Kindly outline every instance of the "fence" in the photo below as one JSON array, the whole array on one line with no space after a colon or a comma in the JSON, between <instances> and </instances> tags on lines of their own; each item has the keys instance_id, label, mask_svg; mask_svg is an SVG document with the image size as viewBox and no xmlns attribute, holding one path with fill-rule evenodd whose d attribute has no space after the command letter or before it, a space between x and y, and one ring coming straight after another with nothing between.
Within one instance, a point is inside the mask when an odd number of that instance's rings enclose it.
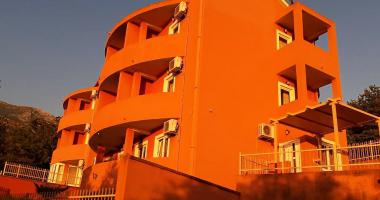
<instances>
[{"instance_id":1,"label":"fence","mask_svg":"<svg viewBox=\"0 0 380 200\"><path fill-rule=\"evenodd\" d=\"M114 200L115 198L115 189L113 188L103 188L101 189L96 191L86 190L74 190L66 192L51 192L35 194L9 194L1 195L0 193L0 199L9 200L19 199L26 200L43 200L47 199L54 200L62 200L66 199L79 200Z\"/></svg>"},{"instance_id":2,"label":"fence","mask_svg":"<svg viewBox=\"0 0 380 200\"><path fill-rule=\"evenodd\" d=\"M297 150L297 148L283 149L281 147L277 154L273 153L243 154L240 155L240 175L255 174L268 174L291 173L325 171L338 171L364 169L380 169L380 142L369 142L361 144L354 144L347 147L342 147L335 149L332 147L328 147L317 149Z\"/></svg>"},{"instance_id":3,"label":"fence","mask_svg":"<svg viewBox=\"0 0 380 200\"><path fill-rule=\"evenodd\" d=\"M3 171L3 175L9 176L13 176L19 178L29 179L44 182L46 182L49 174L49 170L20 164L9 162L5 162L4 168Z\"/></svg>"},{"instance_id":4,"label":"fence","mask_svg":"<svg viewBox=\"0 0 380 200\"><path fill-rule=\"evenodd\" d=\"M69 167L65 177L63 172L64 164L60 165L63 167L62 170L56 171L49 171L48 169L44 169L26 165L9 162L5 162L3 171L3 175L16 177L17 178L21 178L44 182L48 182L63 185L67 185L76 187L80 186L82 175L80 167ZM80 171L80 173L77 172Z\"/></svg>"}]
</instances>

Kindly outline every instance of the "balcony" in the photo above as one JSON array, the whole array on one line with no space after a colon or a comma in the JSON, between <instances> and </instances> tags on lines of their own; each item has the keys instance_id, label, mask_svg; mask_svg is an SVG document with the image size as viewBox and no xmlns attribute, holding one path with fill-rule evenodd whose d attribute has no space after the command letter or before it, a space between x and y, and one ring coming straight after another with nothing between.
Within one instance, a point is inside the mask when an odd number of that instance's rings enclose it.
<instances>
[{"instance_id":1,"label":"balcony","mask_svg":"<svg viewBox=\"0 0 380 200\"><path fill-rule=\"evenodd\" d=\"M67 114L62 117L59 123L59 124L57 132L59 132L63 130L64 129L69 129L79 131L84 131L85 129L86 124L91 122L93 113L93 110L89 109L87 110L75 111Z\"/></svg>"},{"instance_id":2,"label":"balcony","mask_svg":"<svg viewBox=\"0 0 380 200\"><path fill-rule=\"evenodd\" d=\"M86 160L89 152L90 150L89 146L86 144L80 144L76 145L71 145L62 147L55 149L53 153L51 162L52 164L57 163L61 163L69 161L80 160Z\"/></svg>"},{"instance_id":3,"label":"balcony","mask_svg":"<svg viewBox=\"0 0 380 200\"><path fill-rule=\"evenodd\" d=\"M113 55L110 59L106 60L104 67L101 73L99 81L100 85L109 78L113 75L121 71L125 71L131 73L138 71L153 76L158 76L162 72L163 68L167 69L167 66L159 65L163 63L168 63L171 59L177 56L184 56L186 51L186 45L185 47L186 37L180 34L178 35L170 35L157 37L137 43L126 46L126 47Z\"/></svg>"},{"instance_id":4,"label":"balcony","mask_svg":"<svg viewBox=\"0 0 380 200\"><path fill-rule=\"evenodd\" d=\"M289 37L296 39L279 49L274 55L275 59L273 59L273 67L278 69L278 71L282 71L296 64L301 64L310 66L330 76L335 77L339 75L337 43L335 25L332 21L320 15L314 11L299 3L296 3L289 7L284 14L281 14L276 22L277 26L279 27L287 33L289 33ZM326 49L319 45L318 42L322 36L327 36Z\"/></svg>"},{"instance_id":5,"label":"balcony","mask_svg":"<svg viewBox=\"0 0 380 200\"><path fill-rule=\"evenodd\" d=\"M98 145L105 147L108 149L116 149L121 148L124 142L125 130L127 128L135 129L148 132L153 129L160 127L167 119L176 119L180 117L180 110L181 106L180 96L174 93L157 93L153 94L143 95L128 98L125 100L116 101L105 106L96 112L92 126L91 134L91 138L89 143L92 149L96 149Z\"/></svg>"}]
</instances>

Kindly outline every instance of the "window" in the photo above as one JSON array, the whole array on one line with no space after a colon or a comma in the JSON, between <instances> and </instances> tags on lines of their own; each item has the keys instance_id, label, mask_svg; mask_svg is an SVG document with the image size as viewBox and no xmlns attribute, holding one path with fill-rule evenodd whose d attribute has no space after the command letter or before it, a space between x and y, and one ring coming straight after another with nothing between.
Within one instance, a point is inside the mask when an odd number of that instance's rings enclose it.
<instances>
[{"instance_id":1,"label":"window","mask_svg":"<svg viewBox=\"0 0 380 200\"><path fill-rule=\"evenodd\" d=\"M278 102L279 106L281 106L291 102L295 100L295 91L294 87L291 86L280 82L278 84Z\"/></svg>"},{"instance_id":2,"label":"window","mask_svg":"<svg viewBox=\"0 0 380 200\"><path fill-rule=\"evenodd\" d=\"M168 92L174 92L175 90L175 78L173 74L169 74L169 75L165 77L164 82L163 88L163 92L167 93Z\"/></svg>"},{"instance_id":3,"label":"window","mask_svg":"<svg viewBox=\"0 0 380 200\"><path fill-rule=\"evenodd\" d=\"M168 157L169 155L169 145L170 141L169 137L164 134L159 134L161 135L156 136L155 140L154 151L154 157Z\"/></svg>"},{"instance_id":4,"label":"window","mask_svg":"<svg viewBox=\"0 0 380 200\"><path fill-rule=\"evenodd\" d=\"M135 147L134 156L142 159L145 159L147 156L148 141L144 141L144 142L136 144Z\"/></svg>"},{"instance_id":5,"label":"window","mask_svg":"<svg viewBox=\"0 0 380 200\"><path fill-rule=\"evenodd\" d=\"M289 44L292 42L292 36L289 35L279 30L278 29L276 33L277 41L277 50L280 49Z\"/></svg>"},{"instance_id":6,"label":"window","mask_svg":"<svg viewBox=\"0 0 380 200\"><path fill-rule=\"evenodd\" d=\"M171 35L178 34L180 31L180 22L176 20L177 21L175 21L170 25L169 30L169 35Z\"/></svg>"}]
</instances>

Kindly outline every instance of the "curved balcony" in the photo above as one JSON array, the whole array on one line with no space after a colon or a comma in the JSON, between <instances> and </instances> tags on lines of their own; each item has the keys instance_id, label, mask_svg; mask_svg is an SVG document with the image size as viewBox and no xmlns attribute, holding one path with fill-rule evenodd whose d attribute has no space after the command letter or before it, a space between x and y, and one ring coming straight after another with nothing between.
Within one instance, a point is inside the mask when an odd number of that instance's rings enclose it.
<instances>
[{"instance_id":1,"label":"curved balcony","mask_svg":"<svg viewBox=\"0 0 380 200\"><path fill-rule=\"evenodd\" d=\"M107 39L106 46L108 46L109 40L121 26L125 25L127 22L140 23L141 21L145 21L152 25L157 27L161 27L165 26L172 17L174 13L174 11L176 7L181 1L182 0L166 0L168 1L164 1L151 4L133 12L125 17L114 26L110 32Z\"/></svg>"},{"instance_id":2,"label":"curved balcony","mask_svg":"<svg viewBox=\"0 0 380 200\"><path fill-rule=\"evenodd\" d=\"M81 89L75 91L71 93L66 96L65 95L63 106L64 104L64 108L66 104L67 106L67 101L71 98L79 98L89 100L91 100L91 94L93 90L96 90L96 87L91 87L87 88Z\"/></svg>"},{"instance_id":3,"label":"curved balcony","mask_svg":"<svg viewBox=\"0 0 380 200\"><path fill-rule=\"evenodd\" d=\"M86 123L90 123L92 119L93 112L94 111L90 109L88 110L84 110L72 112L67 114L62 117L59 123L57 132L59 132L63 130L64 129L70 129L74 130L83 131L85 128Z\"/></svg>"},{"instance_id":4,"label":"curved balcony","mask_svg":"<svg viewBox=\"0 0 380 200\"><path fill-rule=\"evenodd\" d=\"M132 97L122 101L117 101L106 106L96 112L92 126L91 132L90 145L94 150L99 145L111 148L116 148L122 146L124 142L125 128L131 128L145 131L149 131L162 125L166 120L180 117L180 95L173 93L159 93L155 94Z\"/></svg>"},{"instance_id":5,"label":"curved balcony","mask_svg":"<svg viewBox=\"0 0 380 200\"><path fill-rule=\"evenodd\" d=\"M167 63L173 58L177 56L184 56L186 51L186 36L182 34L172 35L161 36L153 38L137 43L129 45L124 48L108 59L106 61L101 73L99 80L99 85L101 85L106 79L119 72L123 70L130 72L138 71L147 74L154 76L158 76L160 74L168 67Z\"/></svg>"},{"instance_id":6,"label":"curved balcony","mask_svg":"<svg viewBox=\"0 0 380 200\"><path fill-rule=\"evenodd\" d=\"M55 149L52 155L51 164L57 163L60 162L64 162L78 160L86 160L87 158L88 153L90 150L89 146L85 144L82 144L78 145L73 145L62 147Z\"/></svg>"}]
</instances>

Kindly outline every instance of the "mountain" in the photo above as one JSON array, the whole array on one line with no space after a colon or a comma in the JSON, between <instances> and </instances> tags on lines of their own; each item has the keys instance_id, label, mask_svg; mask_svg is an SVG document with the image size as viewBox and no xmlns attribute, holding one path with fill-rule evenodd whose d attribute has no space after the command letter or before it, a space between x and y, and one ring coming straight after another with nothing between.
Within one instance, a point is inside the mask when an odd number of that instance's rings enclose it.
<instances>
[{"instance_id":1,"label":"mountain","mask_svg":"<svg viewBox=\"0 0 380 200\"><path fill-rule=\"evenodd\" d=\"M39 109L31 107L12 105L2 101L0 101L0 171L5 161L11 161L46 168L48 168L52 152L55 148L57 139L57 135L55 133L57 129L59 118L52 115Z\"/></svg>"}]
</instances>

